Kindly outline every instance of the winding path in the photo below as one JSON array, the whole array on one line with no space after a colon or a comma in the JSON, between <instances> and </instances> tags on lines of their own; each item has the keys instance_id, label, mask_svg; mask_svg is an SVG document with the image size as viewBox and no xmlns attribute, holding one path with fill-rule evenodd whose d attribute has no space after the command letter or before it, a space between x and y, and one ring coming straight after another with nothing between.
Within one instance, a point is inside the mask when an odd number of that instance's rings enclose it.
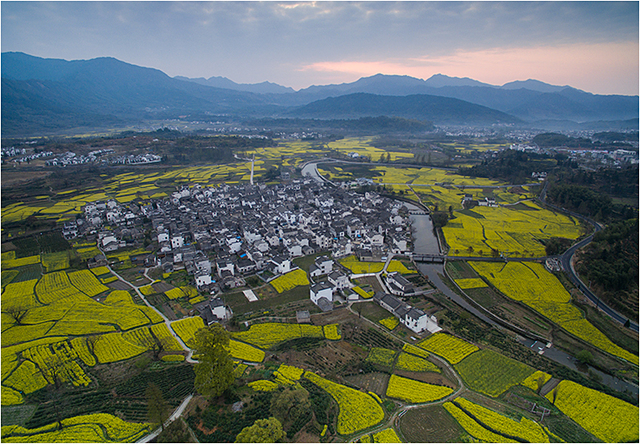
<instances>
[{"instance_id":1,"label":"winding path","mask_svg":"<svg viewBox=\"0 0 640 444\"><path fill-rule=\"evenodd\" d=\"M192 358L193 352L174 331L171 327L171 321L159 310L147 301L145 297L137 287L122 277L110 267L111 266L107 263L107 268L120 280L128 285L136 291L136 292L147 306L155 311L163 320L169 332L177 341L183 349L188 352L185 362L194 363L199 362ZM180 405L165 422L163 426L166 426L182 415L183 411L191 400L194 395L190 394L184 399ZM149 442L158 436L161 432L163 428L159 427L155 430L137 441L136 442L146 443ZM144 275L149 281L154 282L148 275L148 268L145 268ZM98 247L102 254L107 257L100 247L98 241Z\"/></svg>"},{"instance_id":2,"label":"winding path","mask_svg":"<svg viewBox=\"0 0 640 444\"><path fill-rule=\"evenodd\" d=\"M387 421L379 424L373 429L356 434L349 442L357 442L362 436L370 434L376 433L390 427L395 427L396 420L403 416L409 410L428 406L441 404L457 397L468 391L461 378L451 365L447 361L431 352L430 357L434 358L441 366L446 368L452 376L456 377L458 388L447 396L439 400L427 403L411 404L400 403L401 407L392 414ZM375 328L382 331L386 334L391 334L379 325L365 317L359 318L370 324ZM405 340L391 333L392 336L404 344L413 345ZM353 302L350 302L347 307L352 314L359 315L352 308ZM372 303L372 300L362 302L357 303Z\"/></svg>"},{"instance_id":3,"label":"winding path","mask_svg":"<svg viewBox=\"0 0 640 444\"><path fill-rule=\"evenodd\" d=\"M539 199L544 204L558 211L560 211L582 220L594 227L594 233L571 246L561 257L561 261L563 268L574 285L578 287L582 293L596 305L596 307L604 312L613 319L624 325L629 320L629 328L635 332L639 332L639 327L638 323L629 319L607 305L596 296L580 278L576 272L573 265L573 257L576 251L586 246L592 241L595 234L603 229L601 225L595 221L580 214L565 209L556 205L546 202L546 191L548 184L546 180Z\"/></svg>"}]
</instances>

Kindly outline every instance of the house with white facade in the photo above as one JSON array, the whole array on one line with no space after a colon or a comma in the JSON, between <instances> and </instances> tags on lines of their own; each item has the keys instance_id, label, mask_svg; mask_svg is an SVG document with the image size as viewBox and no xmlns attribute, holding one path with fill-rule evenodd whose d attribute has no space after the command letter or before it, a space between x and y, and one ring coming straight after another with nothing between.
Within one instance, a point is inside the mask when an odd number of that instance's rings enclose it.
<instances>
[{"instance_id":1,"label":"house with white facade","mask_svg":"<svg viewBox=\"0 0 640 444\"><path fill-rule=\"evenodd\" d=\"M310 297L311 301L319 307L324 312L333 310L333 295L334 287L330 284L326 282L320 282L310 286Z\"/></svg>"}]
</instances>

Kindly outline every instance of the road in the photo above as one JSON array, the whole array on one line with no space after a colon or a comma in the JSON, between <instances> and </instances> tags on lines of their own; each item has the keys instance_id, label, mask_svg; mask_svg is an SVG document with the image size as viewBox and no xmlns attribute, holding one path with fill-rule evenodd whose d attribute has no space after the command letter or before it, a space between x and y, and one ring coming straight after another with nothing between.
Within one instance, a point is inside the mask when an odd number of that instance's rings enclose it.
<instances>
[{"instance_id":1,"label":"road","mask_svg":"<svg viewBox=\"0 0 640 444\"><path fill-rule=\"evenodd\" d=\"M578 242L569 248L561 257L561 262L564 269L572 283L578 287L581 292L596 305L596 307L618 322L624 325L628 321L630 322L629 327L632 331L639 332L639 326L637 322L632 321L607 305L602 301L581 281L574 268L573 263L573 256L577 250L583 248L593 240L594 234L602 230L602 226L595 221L580 214L576 213L546 202L546 196L547 182L546 180L544 186L540 194L540 201L552 208L558 210L585 221L594 227L594 233Z\"/></svg>"}]
</instances>

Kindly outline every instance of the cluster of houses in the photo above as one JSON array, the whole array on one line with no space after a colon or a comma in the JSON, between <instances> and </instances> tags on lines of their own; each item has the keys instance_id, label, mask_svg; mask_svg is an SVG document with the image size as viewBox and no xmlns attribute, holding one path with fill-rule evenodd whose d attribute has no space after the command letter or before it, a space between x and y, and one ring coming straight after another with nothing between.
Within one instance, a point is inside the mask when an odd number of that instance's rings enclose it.
<instances>
[{"instance_id":1,"label":"cluster of houses","mask_svg":"<svg viewBox=\"0 0 640 444\"><path fill-rule=\"evenodd\" d=\"M127 154L105 157L104 155L113 152L113 149L105 149L90 152L86 155L78 155L72 152L67 152L45 162L46 166L67 166L94 163L109 164L143 164L156 163L162 160L161 156L155 154L149 153L133 155L134 154Z\"/></svg>"},{"instance_id":2,"label":"cluster of houses","mask_svg":"<svg viewBox=\"0 0 640 444\"><path fill-rule=\"evenodd\" d=\"M323 311L331 310L337 297L353 294L348 289L353 287L347 271L337 263L337 259L354 254L361 260L378 260L390 254L411 255L411 233L407 209L399 202L371 193L360 194L340 187L330 187L311 180L303 180L272 186L265 185L182 186L167 199L147 201L144 205L121 204L113 200L88 204L84 208L84 217L64 225L65 236L85 235L98 241L105 252L128 246L140 246L151 224L150 238L158 242L156 252L131 259L141 266L161 266L166 273L184 269L192 276L199 290L215 294L227 289L245 286L245 276L256 274L267 282L295 269L293 258L327 251L326 255L317 257L309 269L310 299ZM414 295L414 286L397 272L385 275L385 282L391 297ZM213 298L197 307L206 322L213 322L225 313L218 299ZM401 321L414 330L425 324L419 315L415 325L407 320ZM408 316L417 316L420 312L413 309Z\"/></svg>"},{"instance_id":3,"label":"cluster of houses","mask_svg":"<svg viewBox=\"0 0 640 444\"><path fill-rule=\"evenodd\" d=\"M474 207L479 206L497 207L500 206L496 203L495 198L491 197L487 197L479 199L474 199L472 194L465 194L462 199L461 204L464 209L470 209Z\"/></svg>"}]
</instances>

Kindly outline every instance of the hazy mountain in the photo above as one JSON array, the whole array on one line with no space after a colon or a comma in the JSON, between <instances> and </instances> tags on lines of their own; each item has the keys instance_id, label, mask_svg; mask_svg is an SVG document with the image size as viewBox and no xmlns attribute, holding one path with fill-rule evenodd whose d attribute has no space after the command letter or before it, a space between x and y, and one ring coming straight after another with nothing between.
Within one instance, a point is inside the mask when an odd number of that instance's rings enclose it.
<instances>
[{"instance_id":1,"label":"hazy mountain","mask_svg":"<svg viewBox=\"0 0 640 444\"><path fill-rule=\"evenodd\" d=\"M267 81L254 84L239 84L225 77L215 76L208 79L202 78L191 78L180 76L176 76L175 79L194 82L202 85L233 90L251 92L261 94L280 94L295 93L294 88L286 87Z\"/></svg>"},{"instance_id":2,"label":"hazy mountain","mask_svg":"<svg viewBox=\"0 0 640 444\"><path fill-rule=\"evenodd\" d=\"M322 118L351 119L364 117L389 116L396 116L405 118L431 121L437 124L482 125L489 125L499 123L519 123L519 119L504 113L489 108L452 98L424 95L398 96L387 96L362 93L356 93L337 97L324 99L289 111L285 115L301 118Z\"/></svg>"},{"instance_id":3,"label":"hazy mountain","mask_svg":"<svg viewBox=\"0 0 640 444\"><path fill-rule=\"evenodd\" d=\"M525 81L515 81L504 84L499 88L504 89L512 90L519 89L525 89L538 92L545 93L557 92L561 91L566 88L570 88L568 85L562 86L551 85L537 80L529 79Z\"/></svg>"},{"instance_id":4,"label":"hazy mountain","mask_svg":"<svg viewBox=\"0 0 640 444\"><path fill-rule=\"evenodd\" d=\"M131 65L112 58L100 58L89 60L68 61L53 59L43 59L19 53L2 53L2 136L10 134L22 134L80 126L100 126L102 119L106 125L117 120L132 122L154 118L169 118L193 112L226 113L240 111L250 114L267 106L268 102L263 96L246 92L210 87L173 79L159 70ZM60 122L55 122L55 116L60 116Z\"/></svg>"},{"instance_id":5,"label":"hazy mountain","mask_svg":"<svg viewBox=\"0 0 640 444\"><path fill-rule=\"evenodd\" d=\"M159 70L132 65L112 58L68 61L57 59L45 59L24 54L7 52L2 54L2 135L28 135L80 126L96 126L137 122L144 120L222 114L244 118L253 118L283 116L335 118L378 116L386 115L453 124L485 124L522 121L530 126L533 122L574 122L625 121L639 118L638 96L596 95L565 86L556 86L533 80L511 82L501 86L488 85L468 78L450 77L438 74L426 80L405 76L380 74L337 85L313 86L298 91L268 82L257 84L238 84L229 79L217 77L195 79L171 78ZM342 96L352 96L341 101L315 102Z\"/></svg>"}]
</instances>

